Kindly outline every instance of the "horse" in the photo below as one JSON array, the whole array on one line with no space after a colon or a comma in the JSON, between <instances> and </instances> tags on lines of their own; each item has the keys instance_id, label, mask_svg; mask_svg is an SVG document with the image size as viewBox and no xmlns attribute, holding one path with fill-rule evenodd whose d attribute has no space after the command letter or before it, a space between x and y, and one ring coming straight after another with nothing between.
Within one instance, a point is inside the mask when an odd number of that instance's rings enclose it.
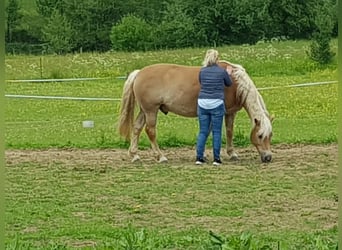
<instances>
[{"instance_id":1,"label":"horse","mask_svg":"<svg viewBox=\"0 0 342 250\"><path fill-rule=\"evenodd\" d=\"M157 115L159 111L165 114L169 112L186 117L197 117L197 100L200 88L199 78L200 66L187 66L175 64L158 63L134 71L129 74L124 84L123 88L120 111L118 122L118 130L120 135L130 142L128 153L132 158L132 163L141 159L138 153L138 145L140 135L145 125L145 131L151 144L151 147L159 162L166 162L168 160L158 146L156 133ZM243 108L247 111L252 126L250 136L251 143L255 146L263 163L271 162L272 158L271 146L272 130L272 122L273 118L269 114L263 99L252 80L241 65L222 60L219 60L219 66L227 70L231 68L231 76L233 84L229 87L225 87L225 103L226 113L224 118L226 131L226 151L231 160L237 160L238 156L233 147L233 126L236 113ZM137 104L139 112L134 121L134 111Z\"/></svg>"}]
</instances>

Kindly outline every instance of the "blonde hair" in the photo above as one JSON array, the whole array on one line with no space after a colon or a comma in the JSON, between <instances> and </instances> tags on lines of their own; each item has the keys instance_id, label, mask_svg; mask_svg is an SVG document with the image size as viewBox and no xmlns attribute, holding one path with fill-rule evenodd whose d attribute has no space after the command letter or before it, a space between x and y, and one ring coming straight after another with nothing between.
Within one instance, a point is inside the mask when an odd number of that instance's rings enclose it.
<instances>
[{"instance_id":1,"label":"blonde hair","mask_svg":"<svg viewBox=\"0 0 342 250\"><path fill-rule=\"evenodd\" d=\"M202 65L206 67L206 66L210 66L217 63L219 58L219 54L217 50L213 49L208 49L210 50L207 50L204 60L202 64Z\"/></svg>"}]
</instances>

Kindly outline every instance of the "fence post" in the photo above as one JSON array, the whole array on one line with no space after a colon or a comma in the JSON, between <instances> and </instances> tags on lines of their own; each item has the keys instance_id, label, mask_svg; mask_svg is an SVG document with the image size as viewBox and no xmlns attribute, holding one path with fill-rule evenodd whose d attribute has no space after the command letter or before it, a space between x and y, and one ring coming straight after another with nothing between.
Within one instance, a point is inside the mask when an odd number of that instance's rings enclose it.
<instances>
[{"instance_id":1,"label":"fence post","mask_svg":"<svg viewBox=\"0 0 342 250\"><path fill-rule=\"evenodd\" d=\"M42 61L42 57L40 57L40 74L41 80L43 77L43 68Z\"/></svg>"}]
</instances>

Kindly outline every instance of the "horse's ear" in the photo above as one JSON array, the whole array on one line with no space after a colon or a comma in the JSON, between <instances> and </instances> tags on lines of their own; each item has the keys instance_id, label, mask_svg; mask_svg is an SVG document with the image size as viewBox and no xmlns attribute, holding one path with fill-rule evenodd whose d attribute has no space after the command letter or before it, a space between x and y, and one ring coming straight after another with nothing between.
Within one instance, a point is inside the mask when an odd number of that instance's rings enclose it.
<instances>
[{"instance_id":1,"label":"horse's ear","mask_svg":"<svg viewBox=\"0 0 342 250\"><path fill-rule=\"evenodd\" d=\"M260 126L260 120L259 120L255 118L254 119L255 126Z\"/></svg>"}]
</instances>

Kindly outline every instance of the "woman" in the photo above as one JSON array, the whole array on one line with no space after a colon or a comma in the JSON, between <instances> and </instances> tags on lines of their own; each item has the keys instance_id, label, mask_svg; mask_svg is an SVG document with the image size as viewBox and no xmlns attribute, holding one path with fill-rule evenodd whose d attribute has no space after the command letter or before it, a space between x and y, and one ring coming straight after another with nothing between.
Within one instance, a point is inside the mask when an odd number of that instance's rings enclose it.
<instances>
[{"instance_id":1,"label":"woman","mask_svg":"<svg viewBox=\"0 0 342 250\"><path fill-rule=\"evenodd\" d=\"M206 52L206 54L203 62L203 66L200 71L199 76L199 81L201 86L198 98L198 107L197 111L199 123L199 133L197 139L197 146L196 150L197 156L196 161L196 165L202 165L204 162L204 154L206 141L211 129L212 130L213 148L213 154L214 158L213 165L217 166L221 165L220 152L221 148L222 128L223 118L225 114L224 95L224 88L232 85L232 82L228 73L226 70L218 66L219 54L217 50L211 49Z\"/></svg>"}]
</instances>

